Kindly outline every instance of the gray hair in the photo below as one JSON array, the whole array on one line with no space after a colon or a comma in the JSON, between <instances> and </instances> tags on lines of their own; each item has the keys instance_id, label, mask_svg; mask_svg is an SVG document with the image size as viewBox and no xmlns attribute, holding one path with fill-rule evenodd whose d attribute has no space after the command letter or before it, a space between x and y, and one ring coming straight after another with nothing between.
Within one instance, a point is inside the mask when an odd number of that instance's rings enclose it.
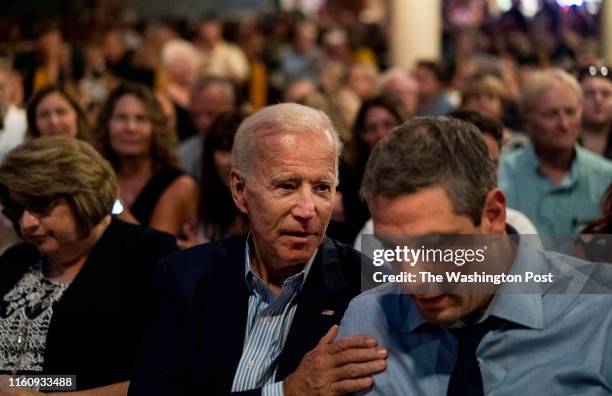
<instances>
[{"instance_id":1,"label":"gray hair","mask_svg":"<svg viewBox=\"0 0 612 396\"><path fill-rule=\"evenodd\" d=\"M468 216L476 226L480 224L483 207L487 193L497 185L495 164L490 160L485 142L479 130L472 124L456 119L444 117L416 117L396 128L375 146L367 163L361 187L361 195L369 204L378 197L391 199L404 195L416 193L421 189L441 184L449 195L456 214Z\"/></svg>"},{"instance_id":2,"label":"gray hair","mask_svg":"<svg viewBox=\"0 0 612 396\"><path fill-rule=\"evenodd\" d=\"M232 151L232 158L234 166L245 178L249 179L253 173L253 165L257 142L257 138L264 133L276 132L280 134L291 134L319 132L324 132L329 136L334 145L336 156L336 179L338 175L337 169L339 162L339 158L342 151L342 144L332 122L324 112L302 105L294 103L283 103L265 107L247 118L241 123L235 136Z\"/></svg>"},{"instance_id":3,"label":"gray hair","mask_svg":"<svg viewBox=\"0 0 612 396\"><path fill-rule=\"evenodd\" d=\"M560 85L564 85L568 87L572 90L579 102L582 102L582 90L576 78L570 74L558 68L549 69L533 72L526 80L523 86L521 94L521 110L524 116L533 111L538 98L544 91L550 89L551 86Z\"/></svg>"},{"instance_id":4,"label":"gray hair","mask_svg":"<svg viewBox=\"0 0 612 396\"><path fill-rule=\"evenodd\" d=\"M192 95L199 92L204 90L211 86L215 85L219 85L222 89L227 99L230 103L235 104L236 100L236 88L233 82L229 79L220 77L210 76L203 76L197 79L191 91Z\"/></svg>"}]
</instances>

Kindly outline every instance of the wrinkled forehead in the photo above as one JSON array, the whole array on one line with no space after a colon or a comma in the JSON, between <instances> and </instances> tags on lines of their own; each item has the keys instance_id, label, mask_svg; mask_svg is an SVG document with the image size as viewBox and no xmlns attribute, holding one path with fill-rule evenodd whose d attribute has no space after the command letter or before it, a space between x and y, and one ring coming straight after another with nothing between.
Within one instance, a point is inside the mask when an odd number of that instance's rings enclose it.
<instances>
[{"instance_id":1,"label":"wrinkled forehead","mask_svg":"<svg viewBox=\"0 0 612 396\"><path fill-rule=\"evenodd\" d=\"M332 135L335 132L322 128L311 128L300 131L288 131L277 128L272 128L265 131L260 131L255 137L255 150L258 152L264 152L277 147L288 145L297 149L309 143L314 144L319 148L322 153L328 150L335 151L335 141Z\"/></svg>"},{"instance_id":2,"label":"wrinkled forehead","mask_svg":"<svg viewBox=\"0 0 612 396\"><path fill-rule=\"evenodd\" d=\"M335 163L337 162L335 143L334 139L330 135L331 131L327 131L323 129L314 129L294 132L278 131L272 130L258 133L255 139L254 155L256 165L262 165L266 163L280 163L305 157L312 158L328 158Z\"/></svg>"}]
</instances>

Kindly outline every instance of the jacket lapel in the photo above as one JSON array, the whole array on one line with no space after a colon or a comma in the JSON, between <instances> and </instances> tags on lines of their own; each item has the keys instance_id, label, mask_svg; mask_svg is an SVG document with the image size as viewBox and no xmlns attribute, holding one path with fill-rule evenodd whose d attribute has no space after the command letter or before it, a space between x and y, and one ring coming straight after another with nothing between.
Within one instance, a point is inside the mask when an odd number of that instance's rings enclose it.
<instances>
[{"instance_id":1,"label":"jacket lapel","mask_svg":"<svg viewBox=\"0 0 612 396\"><path fill-rule=\"evenodd\" d=\"M348 302L339 295L338 291L345 289L346 281L338 264L338 253L333 243L329 238L325 238L312 265L303 289L297 297L297 307L283 351L279 359L278 368L276 376L277 381L282 380L296 369L304 354L314 348L318 343L321 337L326 334L333 324L339 323Z\"/></svg>"},{"instance_id":2,"label":"jacket lapel","mask_svg":"<svg viewBox=\"0 0 612 396\"><path fill-rule=\"evenodd\" d=\"M219 390L226 392L231 389L234 375L242 354L247 316L249 293L244 278L244 259L246 238L232 239L216 252L216 256L211 259L217 264L211 282L203 287L202 291L204 295L202 301L206 301L207 305L203 306L203 317L207 318L202 330L206 334L204 352L205 371L203 375L209 379L209 383L219 384Z\"/></svg>"}]
</instances>

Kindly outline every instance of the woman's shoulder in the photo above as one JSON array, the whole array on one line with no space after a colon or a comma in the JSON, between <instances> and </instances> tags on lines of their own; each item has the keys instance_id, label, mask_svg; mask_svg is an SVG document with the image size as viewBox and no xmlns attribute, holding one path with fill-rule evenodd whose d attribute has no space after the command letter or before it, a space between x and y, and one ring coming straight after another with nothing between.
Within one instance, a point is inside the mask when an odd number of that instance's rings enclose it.
<instances>
[{"instance_id":1,"label":"woman's shoulder","mask_svg":"<svg viewBox=\"0 0 612 396\"><path fill-rule=\"evenodd\" d=\"M26 243L19 243L7 249L0 257L0 297L21 278L21 277L28 269L32 265L40 258L40 254L34 246Z\"/></svg>"}]
</instances>

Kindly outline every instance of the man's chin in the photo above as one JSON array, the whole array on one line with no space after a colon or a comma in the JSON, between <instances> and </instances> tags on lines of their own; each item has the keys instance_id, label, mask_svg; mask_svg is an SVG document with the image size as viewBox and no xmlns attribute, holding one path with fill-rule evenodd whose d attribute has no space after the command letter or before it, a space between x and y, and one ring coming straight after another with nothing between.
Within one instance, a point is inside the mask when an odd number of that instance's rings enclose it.
<instances>
[{"instance_id":1,"label":"man's chin","mask_svg":"<svg viewBox=\"0 0 612 396\"><path fill-rule=\"evenodd\" d=\"M452 295L446 294L439 294L441 295L424 298L412 298L423 319L432 324L443 325L451 324L457 321L460 317L453 308L452 303Z\"/></svg>"}]
</instances>

